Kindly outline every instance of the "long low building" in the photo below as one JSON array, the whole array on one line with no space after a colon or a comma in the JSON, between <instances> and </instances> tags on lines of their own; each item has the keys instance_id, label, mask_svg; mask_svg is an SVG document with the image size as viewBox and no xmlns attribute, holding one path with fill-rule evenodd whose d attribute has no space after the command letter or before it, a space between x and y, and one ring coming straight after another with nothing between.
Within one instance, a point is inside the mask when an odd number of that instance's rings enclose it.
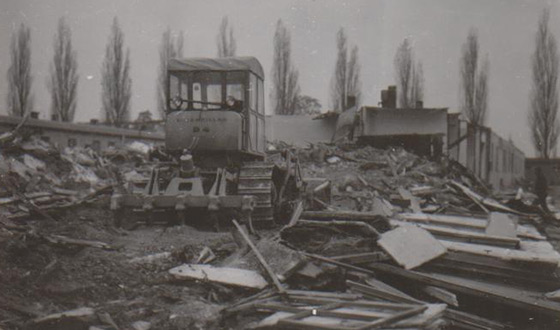
<instances>
[{"instance_id":1,"label":"long low building","mask_svg":"<svg viewBox=\"0 0 560 330\"><path fill-rule=\"evenodd\" d=\"M525 176L525 155L520 149L516 147L512 141L504 139L487 127L477 127L459 118L459 114L450 114L448 117L448 154L450 158L456 160L492 186L495 189L504 189L516 186L522 182Z\"/></svg>"},{"instance_id":2,"label":"long low building","mask_svg":"<svg viewBox=\"0 0 560 330\"><path fill-rule=\"evenodd\" d=\"M96 150L100 150L112 146L119 146L134 141L140 141L153 144L163 143L164 139L164 132L157 132L142 130L115 127L98 124L82 124L43 120L32 118L28 118L25 123L24 130L31 130L31 133L37 135L42 139L60 147L73 147L77 146L84 147L88 146ZM0 115L0 133L10 131L20 123L22 119L21 117L4 116Z\"/></svg>"}]
</instances>

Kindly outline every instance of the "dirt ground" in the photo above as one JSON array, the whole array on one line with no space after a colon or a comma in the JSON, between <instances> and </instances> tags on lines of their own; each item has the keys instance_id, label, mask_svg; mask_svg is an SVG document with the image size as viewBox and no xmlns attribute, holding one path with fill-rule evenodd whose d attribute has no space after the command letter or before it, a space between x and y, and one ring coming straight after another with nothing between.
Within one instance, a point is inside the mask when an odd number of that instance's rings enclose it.
<instances>
[{"instance_id":1,"label":"dirt ground","mask_svg":"<svg viewBox=\"0 0 560 330\"><path fill-rule=\"evenodd\" d=\"M0 312L0 329L34 328L27 322L37 316L88 306L96 309L97 314L107 312L120 329L132 329L133 322L144 321L151 323L151 329L208 329L225 327L217 316L221 308L234 299L255 293L238 291L208 283L180 282L171 278L167 272L172 267L195 259L206 245L220 258L230 254L238 248L228 228L222 228L222 232L214 232L212 227L168 226L159 225L143 226L131 231L116 230L111 224L111 213L103 209L107 202L99 200L99 204L68 211L60 215L58 224L54 226L47 220L30 221L29 225L35 227L37 232L64 235L108 243L113 249L109 250L87 247L52 246L35 237L27 235L14 239L5 240L0 237L0 305L11 313ZM171 252L171 257L153 263L145 262L130 262L134 258L161 252ZM107 323L102 329L112 329ZM72 324L70 328L75 329L78 324Z\"/></svg>"}]
</instances>

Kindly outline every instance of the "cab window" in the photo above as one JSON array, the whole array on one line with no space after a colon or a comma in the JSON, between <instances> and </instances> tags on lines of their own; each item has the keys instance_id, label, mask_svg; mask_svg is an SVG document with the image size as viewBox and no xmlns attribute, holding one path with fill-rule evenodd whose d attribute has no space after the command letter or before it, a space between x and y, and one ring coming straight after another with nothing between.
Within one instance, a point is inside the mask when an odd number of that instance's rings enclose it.
<instances>
[{"instance_id":1,"label":"cab window","mask_svg":"<svg viewBox=\"0 0 560 330\"><path fill-rule=\"evenodd\" d=\"M182 99L188 99L188 78L184 75L175 75L171 74L169 77L169 102L172 102L173 98L178 97ZM188 106L188 103L184 102L179 109L176 109L176 106L171 107L172 106L168 105L169 107L175 110L186 110Z\"/></svg>"},{"instance_id":2,"label":"cab window","mask_svg":"<svg viewBox=\"0 0 560 330\"><path fill-rule=\"evenodd\" d=\"M249 89L250 107L253 111L257 111L257 99L258 93L257 78L254 74L250 74Z\"/></svg>"},{"instance_id":3,"label":"cab window","mask_svg":"<svg viewBox=\"0 0 560 330\"><path fill-rule=\"evenodd\" d=\"M258 79L258 111L260 114L264 114L264 92L263 81L262 79Z\"/></svg>"},{"instance_id":4,"label":"cab window","mask_svg":"<svg viewBox=\"0 0 560 330\"><path fill-rule=\"evenodd\" d=\"M232 97L239 101L244 101L245 97L244 88L244 80L245 74L241 72L228 72L226 80L226 97Z\"/></svg>"},{"instance_id":5,"label":"cab window","mask_svg":"<svg viewBox=\"0 0 560 330\"><path fill-rule=\"evenodd\" d=\"M194 103L193 106L196 109L220 109L223 102L222 97L222 75L218 72L198 72L193 75L193 98L192 96L193 101L200 101L203 103Z\"/></svg>"}]
</instances>

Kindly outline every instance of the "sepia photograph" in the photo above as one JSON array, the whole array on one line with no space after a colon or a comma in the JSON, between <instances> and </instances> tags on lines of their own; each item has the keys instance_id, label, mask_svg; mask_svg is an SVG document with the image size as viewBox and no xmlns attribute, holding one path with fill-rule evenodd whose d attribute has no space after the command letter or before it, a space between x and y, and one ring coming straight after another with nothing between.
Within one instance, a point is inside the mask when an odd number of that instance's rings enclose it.
<instances>
[{"instance_id":1,"label":"sepia photograph","mask_svg":"<svg viewBox=\"0 0 560 330\"><path fill-rule=\"evenodd\" d=\"M560 108L560 0L0 0L0 330L338 329L560 330Z\"/></svg>"}]
</instances>

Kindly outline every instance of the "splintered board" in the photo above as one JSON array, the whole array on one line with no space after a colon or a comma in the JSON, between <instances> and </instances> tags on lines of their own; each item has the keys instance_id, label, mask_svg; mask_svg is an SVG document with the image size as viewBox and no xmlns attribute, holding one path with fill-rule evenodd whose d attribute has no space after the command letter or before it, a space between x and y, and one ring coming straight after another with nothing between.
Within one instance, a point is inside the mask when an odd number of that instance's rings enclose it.
<instances>
[{"instance_id":1,"label":"splintered board","mask_svg":"<svg viewBox=\"0 0 560 330\"><path fill-rule=\"evenodd\" d=\"M446 248L435 238L427 231L416 226L410 225L404 225L383 234L377 242L397 263L407 269L411 269L419 266L442 255L446 252Z\"/></svg>"},{"instance_id":2,"label":"splintered board","mask_svg":"<svg viewBox=\"0 0 560 330\"><path fill-rule=\"evenodd\" d=\"M512 219L508 215L504 213L495 212L491 212L488 217L488 225L485 230L488 235L517 238L517 230L516 225Z\"/></svg>"},{"instance_id":3,"label":"splintered board","mask_svg":"<svg viewBox=\"0 0 560 330\"><path fill-rule=\"evenodd\" d=\"M268 285L265 279L258 273L254 271L228 267L215 267L210 265L198 264L186 264L170 269L169 273L177 278L186 279L205 280L218 283L251 288L262 289Z\"/></svg>"}]
</instances>

